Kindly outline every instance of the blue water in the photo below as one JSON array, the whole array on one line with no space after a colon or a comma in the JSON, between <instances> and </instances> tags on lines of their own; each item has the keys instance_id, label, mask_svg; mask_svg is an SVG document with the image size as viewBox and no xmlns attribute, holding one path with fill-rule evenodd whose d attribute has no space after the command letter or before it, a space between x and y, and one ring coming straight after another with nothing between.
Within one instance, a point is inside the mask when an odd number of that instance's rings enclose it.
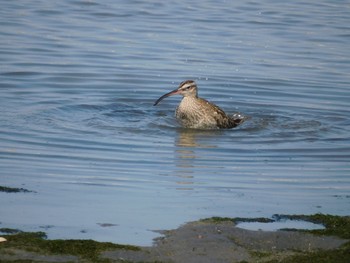
<instances>
[{"instance_id":1,"label":"blue water","mask_svg":"<svg viewBox=\"0 0 350 263\"><path fill-rule=\"evenodd\" d=\"M158 235L151 230L175 228L186 222L212 216L269 217L276 213L289 214L325 213L349 216L350 206L350 1L319 1L312 3L301 1L170 1L3 1L0 12L0 92L0 186L27 188L31 193L0 193L0 227L10 227L30 231L46 231L50 238L89 238L102 241L147 245ZM152 106L157 98L174 88L185 79L197 80L200 96L214 102L229 113L240 112L251 118L245 124L233 130L213 131L186 130L178 126L173 115L181 97L169 97L156 107Z\"/></svg>"}]
</instances>

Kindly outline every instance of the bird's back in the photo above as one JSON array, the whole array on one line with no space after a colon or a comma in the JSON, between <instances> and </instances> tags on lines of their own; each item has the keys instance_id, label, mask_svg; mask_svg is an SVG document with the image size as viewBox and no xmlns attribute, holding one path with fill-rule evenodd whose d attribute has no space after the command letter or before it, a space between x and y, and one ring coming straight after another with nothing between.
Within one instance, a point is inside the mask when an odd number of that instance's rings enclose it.
<instances>
[{"instance_id":1,"label":"bird's back","mask_svg":"<svg viewBox=\"0 0 350 263\"><path fill-rule=\"evenodd\" d=\"M183 127L191 128L208 129L215 129L219 128L228 129L236 127L244 121L243 117L239 118L235 118L227 116L223 110L219 107L212 103L204 99L196 97L184 97L179 105L176 110L176 117Z\"/></svg>"}]
</instances>

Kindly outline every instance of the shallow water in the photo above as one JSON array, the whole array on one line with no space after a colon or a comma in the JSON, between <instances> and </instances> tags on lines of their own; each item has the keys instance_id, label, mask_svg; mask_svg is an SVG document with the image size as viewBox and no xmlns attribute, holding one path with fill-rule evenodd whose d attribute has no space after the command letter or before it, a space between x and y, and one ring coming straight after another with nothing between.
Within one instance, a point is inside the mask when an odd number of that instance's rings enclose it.
<instances>
[{"instance_id":1,"label":"shallow water","mask_svg":"<svg viewBox=\"0 0 350 263\"><path fill-rule=\"evenodd\" d=\"M266 223L258 222L242 222L235 225L239 228L256 231L273 231L290 229L307 230L315 230L324 229L325 227L321 224L316 224L311 222L300 220L283 220L279 221Z\"/></svg>"},{"instance_id":2,"label":"shallow water","mask_svg":"<svg viewBox=\"0 0 350 263\"><path fill-rule=\"evenodd\" d=\"M97 240L144 245L152 243L152 238L158 235L150 230L175 228L185 222L211 216L268 217L274 214L299 214L324 213L347 215L350 210L350 108L350 52L348 47L350 32L350 6L347 1L307 3L296 1L277 3L273 1L196 1L191 3L155 1L64 1L55 2L42 1L7 1L2 4L0 23L1 40L0 45L1 68L0 81L0 185L26 188L36 193L0 193L0 227L11 227L31 231L46 231L50 238L91 238ZM196 79L200 96L217 104L229 113L240 112L251 118L237 129L217 131L186 130L178 126L173 116L180 97L169 97L156 107L151 106L157 98L175 88L184 79Z\"/></svg>"}]
</instances>

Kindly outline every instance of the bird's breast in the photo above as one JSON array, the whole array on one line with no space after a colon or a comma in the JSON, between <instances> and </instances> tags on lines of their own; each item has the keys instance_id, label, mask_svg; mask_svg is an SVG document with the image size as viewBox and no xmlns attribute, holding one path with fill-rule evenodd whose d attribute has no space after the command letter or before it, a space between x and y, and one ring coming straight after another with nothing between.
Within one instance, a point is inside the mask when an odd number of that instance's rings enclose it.
<instances>
[{"instance_id":1,"label":"bird's breast","mask_svg":"<svg viewBox=\"0 0 350 263\"><path fill-rule=\"evenodd\" d=\"M198 128L216 128L216 120L212 115L216 113L209 110L207 101L196 98L188 97L184 97L179 105L176 110L175 114L177 119L183 127Z\"/></svg>"}]
</instances>

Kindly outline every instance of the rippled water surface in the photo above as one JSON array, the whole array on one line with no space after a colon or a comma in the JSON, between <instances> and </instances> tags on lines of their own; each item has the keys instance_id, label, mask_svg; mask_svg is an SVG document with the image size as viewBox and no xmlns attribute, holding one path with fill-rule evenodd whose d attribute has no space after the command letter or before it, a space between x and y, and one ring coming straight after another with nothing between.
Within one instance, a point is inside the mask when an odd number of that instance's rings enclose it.
<instances>
[{"instance_id":1,"label":"rippled water surface","mask_svg":"<svg viewBox=\"0 0 350 263\"><path fill-rule=\"evenodd\" d=\"M350 210L350 48L350 5L348 1L319 1L312 3L301 1L276 2L271 0L257 1L64 1L4 1L1 8L0 25L0 92L0 185L29 189L31 193L0 193L0 227L18 228L29 231L46 231L50 238L82 238L136 244L150 244L157 234L150 230L175 228L188 221L213 216L268 217L276 213L298 214L321 213L348 215ZM175 88L184 79L195 79L199 87L199 95L217 104L229 113L240 112L251 118L234 130L208 131L181 129L172 115L181 97L169 97L156 107L151 106L157 98Z\"/></svg>"}]
</instances>

